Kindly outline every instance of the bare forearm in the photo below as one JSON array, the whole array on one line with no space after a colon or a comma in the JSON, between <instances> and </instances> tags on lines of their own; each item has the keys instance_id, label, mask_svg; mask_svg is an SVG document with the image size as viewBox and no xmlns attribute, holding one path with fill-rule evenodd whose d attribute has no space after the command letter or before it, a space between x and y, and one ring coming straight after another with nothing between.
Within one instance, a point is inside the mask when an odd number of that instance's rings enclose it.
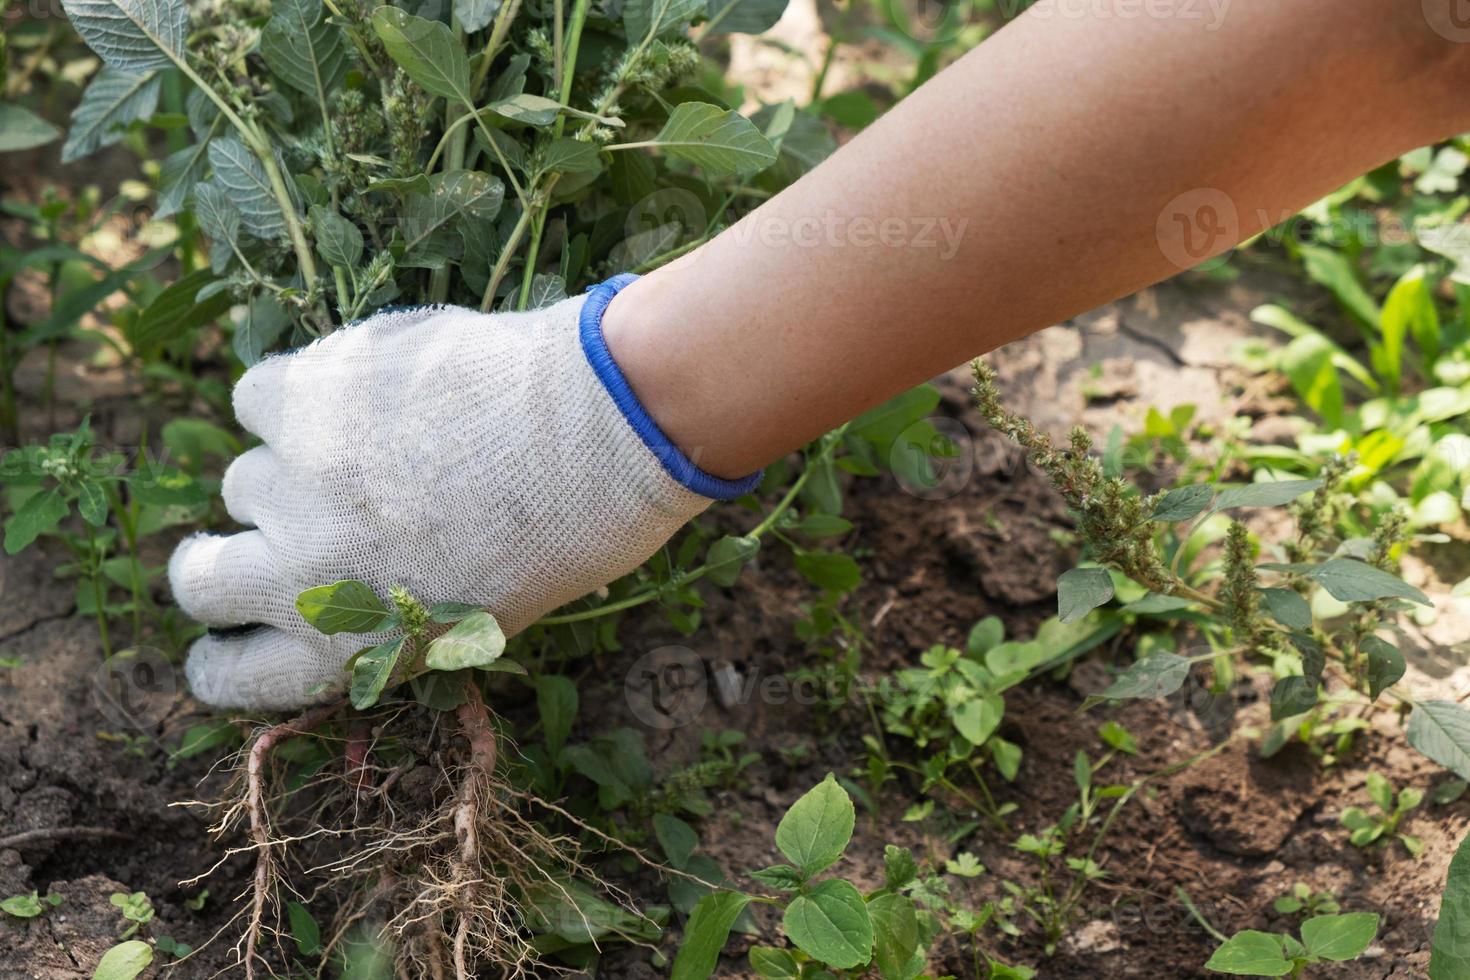
<instances>
[{"instance_id":1,"label":"bare forearm","mask_svg":"<svg viewBox=\"0 0 1470 980\"><path fill-rule=\"evenodd\" d=\"M1416 4L1390 0L1234 0L1216 29L1186 17L1070 18L1028 13L941 74L811 173L690 256L630 286L610 307L605 324L612 349L644 403L675 440L713 473L729 476L748 472L899 391L989 349L1137 290L1274 224L1323 194L1401 152L1470 127L1470 47L1435 35ZM1215 207L1219 222L1197 222L1200 207Z\"/></svg>"}]
</instances>

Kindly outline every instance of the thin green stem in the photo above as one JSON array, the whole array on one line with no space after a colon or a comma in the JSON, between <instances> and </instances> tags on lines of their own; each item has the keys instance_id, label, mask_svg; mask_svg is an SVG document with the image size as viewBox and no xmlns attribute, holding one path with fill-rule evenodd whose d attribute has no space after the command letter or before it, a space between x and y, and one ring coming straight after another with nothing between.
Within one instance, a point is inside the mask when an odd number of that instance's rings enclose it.
<instances>
[{"instance_id":1,"label":"thin green stem","mask_svg":"<svg viewBox=\"0 0 1470 980\"><path fill-rule=\"evenodd\" d=\"M477 93L483 85L494 60L520 7L521 0L508 0L502 6L496 17L491 33L484 50L471 87L471 93Z\"/></svg>"},{"instance_id":2,"label":"thin green stem","mask_svg":"<svg viewBox=\"0 0 1470 980\"><path fill-rule=\"evenodd\" d=\"M533 213L527 208L523 208L517 221L495 264L483 295L480 308L482 312L489 312L500 284L508 269L509 263L526 231Z\"/></svg>"}]
</instances>

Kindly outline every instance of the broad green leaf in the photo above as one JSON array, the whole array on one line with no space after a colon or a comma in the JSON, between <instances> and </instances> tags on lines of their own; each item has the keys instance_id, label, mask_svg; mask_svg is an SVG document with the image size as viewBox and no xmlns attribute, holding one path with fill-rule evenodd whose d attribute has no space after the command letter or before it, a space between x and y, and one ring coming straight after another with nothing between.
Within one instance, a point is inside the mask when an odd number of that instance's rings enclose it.
<instances>
[{"instance_id":1,"label":"broad green leaf","mask_svg":"<svg viewBox=\"0 0 1470 980\"><path fill-rule=\"evenodd\" d=\"M629 45L637 45L692 19L704 8L704 0L630 0L623 6L623 22Z\"/></svg>"},{"instance_id":2,"label":"broad green leaf","mask_svg":"<svg viewBox=\"0 0 1470 980\"><path fill-rule=\"evenodd\" d=\"M208 138L182 148L166 157L161 166L157 207L154 217L160 219L170 217L180 211L199 180L203 177L208 158Z\"/></svg>"},{"instance_id":3,"label":"broad green leaf","mask_svg":"<svg viewBox=\"0 0 1470 980\"><path fill-rule=\"evenodd\" d=\"M1361 283L1350 260L1344 253L1323 246L1303 245L1300 249L1306 271L1310 277L1330 290L1346 310L1367 327L1374 328L1378 327L1380 315L1378 307Z\"/></svg>"},{"instance_id":4,"label":"broad green leaf","mask_svg":"<svg viewBox=\"0 0 1470 980\"><path fill-rule=\"evenodd\" d=\"M705 576L718 585L728 587L735 583L743 567L751 561L759 551L760 543L758 538L743 536L727 536L718 540L711 545L706 557L707 572Z\"/></svg>"},{"instance_id":5,"label":"broad green leaf","mask_svg":"<svg viewBox=\"0 0 1470 980\"><path fill-rule=\"evenodd\" d=\"M918 949L920 935L914 901L904 894L887 893L873 898L867 906L874 936L874 962L884 980L906 980L908 967Z\"/></svg>"},{"instance_id":6,"label":"broad green leaf","mask_svg":"<svg viewBox=\"0 0 1470 980\"><path fill-rule=\"evenodd\" d=\"M184 0L62 0L62 7L83 41L111 67L135 73L172 67L176 61L183 61L189 29L188 6Z\"/></svg>"},{"instance_id":7,"label":"broad green leaf","mask_svg":"<svg viewBox=\"0 0 1470 980\"><path fill-rule=\"evenodd\" d=\"M895 891L914 881L917 875L917 861L909 849L890 844L886 844L884 851L885 887Z\"/></svg>"},{"instance_id":8,"label":"broad green leaf","mask_svg":"<svg viewBox=\"0 0 1470 980\"><path fill-rule=\"evenodd\" d=\"M1004 699L998 694L980 694L950 708L950 718L955 728L967 741L977 746L982 745L998 727L1004 716Z\"/></svg>"},{"instance_id":9,"label":"broad green leaf","mask_svg":"<svg viewBox=\"0 0 1470 980\"><path fill-rule=\"evenodd\" d=\"M1333 597L1345 602L1368 601L1385 598L1403 598L1425 606L1432 605L1424 593L1396 576L1360 561L1348 558L1334 558L1306 572L1306 576L1318 582Z\"/></svg>"},{"instance_id":10,"label":"broad green leaf","mask_svg":"<svg viewBox=\"0 0 1470 980\"><path fill-rule=\"evenodd\" d=\"M1111 576L1103 568L1073 568L1062 574L1058 581L1058 608L1059 618L1062 623L1071 623L1080 619L1093 609L1102 606L1112 599L1114 592Z\"/></svg>"},{"instance_id":11,"label":"broad green leaf","mask_svg":"<svg viewBox=\"0 0 1470 980\"><path fill-rule=\"evenodd\" d=\"M1238 975L1275 977L1288 975L1294 967L1283 953L1283 937L1253 930L1246 930L1236 934L1219 947L1205 965L1206 969L1222 973Z\"/></svg>"},{"instance_id":12,"label":"broad green leaf","mask_svg":"<svg viewBox=\"0 0 1470 980\"><path fill-rule=\"evenodd\" d=\"M847 592L857 587L861 581L861 571L855 560L848 554L837 552L809 552L795 556L795 565L802 575L817 586L835 592Z\"/></svg>"},{"instance_id":13,"label":"broad green leaf","mask_svg":"<svg viewBox=\"0 0 1470 980\"><path fill-rule=\"evenodd\" d=\"M260 34L259 51L271 73L317 102L322 109L327 106L330 93L338 87L348 68L347 48L338 29L325 18L322 0L272 0L272 16Z\"/></svg>"},{"instance_id":14,"label":"broad green leaf","mask_svg":"<svg viewBox=\"0 0 1470 980\"><path fill-rule=\"evenodd\" d=\"M1126 728L1114 721L1110 721L1103 724L1099 729L1099 738L1113 748L1131 755L1138 755L1138 748L1135 738Z\"/></svg>"},{"instance_id":15,"label":"broad green leaf","mask_svg":"<svg viewBox=\"0 0 1470 980\"><path fill-rule=\"evenodd\" d=\"M1380 693L1399 681L1406 672L1406 663L1400 651L1393 645L1375 635L1369 634L1360 641L1360 648L1366 655L1366 672L1369 683L1369 694L1371 699L1376 699Z\"/></svg>"},{"instance_id":16,"label":"broad green leaf","mask_svg":"<svg viewBox=\"0 0 1470 980\"><path fill-rule=\"evenodd\" d=\"M1188 659L1171 653L1155 653L1132 665L1098 696L1113 699L1136 698L1160 698L1168 696L1178 690L1188 677L1191 664Z\"/></svg>"},{"instance_id":17,"label":"broad green leaf","mask_svg":"<svg viewBox=\"0 0 1470 980\"><path fill-rule=\"evenodd\" d=\"M356 225L343 217L330 207L315 205L309 209L317 250L324 260L336 267L349 271L355 269L362 255L363 247L363 237Z\"/></svg>"},{"instance_id":18,"label":"broad green leaf","mask_svg":"<svg viewBox=\"0 0 1470 980\"><path fill-rule=\"evenodd\" d=\"M684 930L683 941L672 965L671 980L705 980L713 973L732 926L751 900L742 893L720 890L703 897L695 908Z\"/></svg>"},{"instance_id":19,"label":"broad green leaf","mask_svg":"<svg viewBox=\"0 0 1470 980\"><path fill-rule=\"evenodd\" d=\"M554 758L558 756L570 733L579 708L579 698L576 686L571 680L561 675L547 674L537 677L535 682L538 711L548 752Z\"/></svg>"},{"instance_id":20,"label":"broad green leaf","mask_svg":"<svg viewBox=\"0 0 1470 980\"><path fill-rule=\"evenodd\" d=\"M1379 916L1375 913L1350 913L1316 916L1305 921L1301 927L1302 941L1308 955L1336 962L1352 960L1366 950L1377 934L1379 926Z\"/></svg>"},{"instance_id":21,"label":"broad green leaf","mask_svg":"<svg viewBox=\"0 0 1470 980\"><path fill-rule=\"evenodd\" d=\"M242 221L241 214L228 192L213 182L199 184L195 192L195 214L201 228L216 244L237 245Z\"/></svg>"},{"instance_id":22,"label":"broad green leaf","mask_svg":"<svg viewBox=\"0 0 1470 980\"><path fill-rule=\"evenodd\" d=\"M69 511L67 501L59 489L52 487L43 490L29 497L5 524L4 548L7 554L15 554L31 544L41 534L51 531L64 519Z\"/></svg>"},{"instance_id":23,"label":"broad green leaf","mask_svg":"<svg viewBox=\"0 0 1470 980\"><path fill-rule=\"evenodd\" d=\"M1005 630L1003 622L992 614L976 622L967 636L966 653L972 657L981 657L1004 641Z\"/></svg>"},{"instance_id":24,"label":"broad green leaf","mask_svg":"<svg viewBox=\"0 0 1470 980\"><path fill-rule=\"evenodd\" d=\"M26 895L16 895L0 900L0 910L12 916L19 918L31 918L41 915L45 909L36 891Z\"/></svg>"},{"instance_id":25,"label":"broad green leaf","mask_svg":"<svg viewBox=\"0 0 1470 980\"><path fill-rule=\"evenodd\" d=\"M448 233L450 225L462 216L475 221L491 221L499 211L504 199L504 185L497 179L484 172L457 170L428 177L429 192L409 194L404 203L402 230L406 258L413 253L438 254L435 236L440 232Z\"/></svg>"},{"instance_id":26,"label":"broad green leaf","mask_svg":"<svg viewBox=\"0 0 1470 980\"><path fill-rule=\"evenodd\" d=\"M544 150L540 158L540 167L543 172L551 172L571 174L595 174L602 170L602 159L595 145L587 141L568 138L559 138L552 141Z\"/></svg>"},{"instance_id":27,"label":"broad green leaf","mask_svg":"<svg viewBox=\"0 0 1470 980\"><path fill-rule=\"evenodd\" d=\"M1305 480L1290 480L1249 484L1242 486L1230 487L1221 492L1211 509L1216 512L1242 507L1273 507L1287 504L1304 494L1315 490L1322 485L1320 479Z\"/></svg>"},{"instance_id":28,"label":"broad green leaf","mask_svg":"<svg viewBox=\"0 0 1470 980\"><path fill-rule=\"evenodd\" d=\"M1188 609L1196 605L1196 601L1185 597L1150 592L1141 599L1128 603L1121 608L1124 612L1147 615L1160 615Z\"/></svg>"},{"instance_id":29,"label":"broad green leaf","mask_svg":"<svg viewBox=\"0 0 1470 980\"><path fill-rule=\"evenodd\" d=\"M489 25L500 8L502 0L453 0L453 12L461 27L467 33L478 31Z\"/></svg>"},{"instance_id":30,"label":"broad green leaf","mask_svg":"<svg viewBox=\"0 0 1470 980\"><path fill-rule=\"evenodd\" d=\"M289 901L287 907L291 933L300 953L305 956L316 956L321 950L321 940L319 927L309 910L298 901Z\"/></svg>"},{"instance_id":31,"label":"broad green leaf","mask_svg":"<svg viewBox=\"0 0 1470 980\"><path fill-rule=\"evenodd\" d=\"M390 612L369 586L357 580L343 580L334 583L305 590L296 599L296 607L306 621L323 633L330 635L344 632L359 633L370 633L380 628Z\"/></svg>"},{"instance_id":32,"label":"broad green leaf","mask_svg":"<svg viewBox=\"0 0 1470 980\"><path fill-rule=\"evenodd\" d=\"M801 976L801 968L792 953L784 949L757 946L751 948L748 955L750 965L757 975L768 980L795 980Z\"/></svg>"},{"instance_id":33,"label":"broad green leaf","mask_svg":"<svg viewBox=\"0 0 1470 980\"><path fill-rule=\"evenodd\" d=\"M227 312L233 301L227 292L216 293L201 301L198 293L216 281L209 269L199 269L172 283L156 296L135 320L125 326L124 335L135 354L145 357L197 327L208 324Z\"/></svg>"},{"instance_id":34,"label":"broad green leaf","mask_svg":"<svg viewBox=\"0 0 1470 980\"><path fill-rule=\"evenodd\" d=\"M191 758L211 749L238 743L241 737L239 729L226 718L191 726L185 731L178 748L171 753L171 759L184 759Z\"/></svg>"},{"instance_id":35,"label":"broad green leaf","mask_svg":"<svg viewBox=\"0 0 1470 980\"><path fill-rule=\"evenodd\" d=\"M1310 606L1306 599L1293 590L1282 588L1264 588L1260 590L1268 614L1279 623L1293 630L1308 631L1313 627L1313 618Z\"/></svg>"},{"instance_id":36,"label":"broad green leaf","mask_svg":"<svg viewBox=\"0 0 1470 980\"><path fill-rule=\"evenodd\" d=\"M804 882L803 875L798 869L786 864L781 864L749 872L749 876L767 886L776 890L790 892L799 890Z\"/></svg>"},{"instance_id":37,"label":"broad green leaf","mask_svg":"<svg viewBox=\"0 0 1470 980\"><path fill-rule=\"evenodd\" d=\"M1340 349L1318 333L1313 332L1294 338L1279 354L1281 367L1297 394L1306 405L1318 414L1329 427L1336 428L1342 425L1346 398L1338 369Z\"/></svg>"},{"instance_id":38,"label":"broad green leaf","mask_svg":"<svg viewBox=\"0 0 1470 980\"><path fill-rule=\"evenodd\" d=\"M95 482L87 481L78 485L78 511L86 522L95 527L101 527L108 521L108 502L106 494L102 487Z\"/></svg>"},{"instance_id":39,"label":"broad green leaf","mask_svg":"<svg viewBox=\"0 0 1470 980\"><path fill-rule=\"evenodd\" d=\"M480 113L489 113L514 122L535 127L551 126L563 109L562 104L553 99L529 93L518 94L490 102L480 108ZM583 145L594 149L590 143L583 142Z\"/></svg>"},{"instance_id":40,"label":"broad green leaf","mask_svg":"<svg viewBox=\"0 0 1470 980\"><path fill-rule=\"evenodd\" d=\"M456 602L444 602L431 605L428 610L430 621L437 623L454 623L462 620L484 607L476 605Z\"/></svg>"},{"instance_id":41,"label":"broad green leaf","mask_svg":"<svg viewBox=\"0 0 1470 980\"><path fill-rule=\"evenodd\" d=\"M0 104L0 153L32 149L52 142L61 135L61 130L25 107L11 104Z\"/></svg>"},{"instance_id":42,"label":"broad green leaf","mask_svg":"<svg viewBox=\"0 0 1470 980\"><path fill-rule=\"evenodd\" d=\"M1411 715L1406 736L1411 745L1424 755L1465 779L1470 779L1470 710L1453 701L1430 701L1417 703Z\"/></svg>"},{"instance_id":43,"label":"broad green leaf","mask_svg":"<svg viewBox=\"0 0 1470 980\"><path fill-rule=\"evenodd\" d=\"M705 0L705 13L707 20L705 27L706 34L742 33L749 34L759 34L771 28L779 21L787 6L787 0Z\"/></svg>"},{"instance_id":44,"label":"broad green leaf","mask_svg":"<svg viewBox=\"0 0 1470 980\"><path fill-rule=\"evenodd\" d=\"M806 893L796 896L787 907L783 920L784 931L799 949L830 967L848 969L867 963L872 955L874 939L873 925L862 896L853 884L841 879L826 879Z\"/></svg>"},{"instance_id":45,"label":"broad green leaf","mask_svg":"<svg viewBox=\"0 0 1470 980\"><path fill-rule=\"evenodd\" d=\"M352 705L359 710L365 710L375 704L392 676L405 642L405 637L397 637L360 652L353 662L349 692Z\"/></svg>"},{"instance_id":46,"label":"broad green leaf","mask_svg":"<svg viewBox=\"0 0 1470 980\"><path fill-rule=\"evenodd\" d=\"M496 618L487 611L478 610L453 626L449 631L433 640L428 647L425 658L425 665L434 670L454 670L486 667L498 659L505 649L506 637Z\"/></svg>"},{"instance_id":47,"label":"broad green leaf","mask_svg":"<svg viewBox=\"0 0 1470 980\"><path fill-rule=\"evenodd\" d=\"M290 324L289 316L278 300L271 294L262 292L251 299L244 309L243 315L236 322L231 346L242 364L248 367L260 361L266 350L278 340Z\"/></svg>"},{"instance_id":48,"label":"broad green leaf","mask_svg":"<svg viewBox=\"0 0 1470 980\"><path fill-rule=\"evenodd\" d=\"M698 836L689 824L678 818L667 814L659 813L653 819L655 834L669 862L676 868L684 868L698 845Z\"/></svg>"},{"instance_id":49,"label":"broad green leaf","mask_svg":"<svg viewBox=\"0 0 1470 980\"><path fill-rule=\"evenodd\" d=\"M796 801L778 823L775 838L780 851L808 877L828 867L840 857L851 838L855 823L855 810L850 796L830 772L823 781Z\"/></svg>"},{"instance_id":50,"label":"broad green leaf","mask_svg":"<svg viewBox=\"0 0 1470 980\"><path fill-rule=\"evenodd\" d=\"M1273 721L1280 721L1304 713L1316 704L1318 699L1318 679L1297 675L1280 678L1273 687L1270 698L1271 717Z\"/></svg>"},{"instance_id":51,"label":"broad green leaf","mask_svg":"<svg viewBox=\"0 0 1470 980\"><path fill-rule=\"evenodd\" d=\"M1399 391L1403 371L1402 352L1406 337L1412 336L1424 355L1432 361L1439 354L1441 325L1425 267L1417 264L1402 276L1385 299L1381 324L1383 343L1376 367L1391 391Z\"/></svg>"},{"instance_id":52,"label":"broad green leaf","mask_svg":"<svg viewBox=\"0 0 1470 980\"><path fill-rule=\"evenodd\" d=\"M749 120L737 113L708 103L686 102L676 106L652 143L669 155L698 166L710 177L753 174L775 162L777 152L769 141Z\"/></svg>"},{"instance_id":53,"label":"broad green leaf","mask_svg":"<svg viewBox=\"0 0 1470 980\"><path fill-rule=\"evenodd\" d=\"M1429 972L1430 980L1459 980L1470 975L1470 833L1460 843L1451 862L1432 939Z\"/></svg>"},{"instance_id":54,"label":"broad green leaf","mask_svg":"<svg viewBox=\"0 0 1470 980\"><path fill-rule=\"evenodd\" d=\"M285 219L273 194L263 165L238 137L230 135L214 139L209 143L208 156L215 179L228 194L239 210L243 227L257 237L268 240L283 236L286 231Z\"/></svg>"},{"instance_id":55,"label":"broad green leaf","mask_svg":"<svg viewBox=\"0 0 1470 980\"><path fill-rule=\"evenodd\" d=\"M1204 512L1209 505L1215 494L1214 488L1207 484L1196 484L1170 490L1159 499L1149 519L1170 522L1189 520Z\"/></svg>"},{"instance_id":56,"label":"broad green leaf","mask_svg":"<svg viewBox=\"0 0 1470 980\"><path fill-rule=\"evenodd\" d=\"M372 15L372 25L390 56L409 76L429 93L464 103L468 102L470 95L470 74L468 56L447 25L412 15L397 7L385 5L377 8Z\"/></svg>"},{"instance_id":57,"label":"broad green leaf","mask_svg":"<svg viewBox=\"0 0 1470 980\"><path fill-rule=\"evenodd\" d=\"M67 137L61 153L62 163L69 163L119 141L124 134L123 129L133 121L150 119L156 111L161 85L157 71L148 71L135 74L105 65L91 81L72 115Z\"/></svg>"},{"instance_id":58,"label":"broad green leaf","mask_svg":"<svg viewBox=\"0 0 1470 980\"><path fill-rule=\"evenodd\" d=\"M148 968L153 958L153 949L148 943L138 940L128 940L112 947L105 952L98 963L93 974L93 980L132 980Z\"/></svg>"}]
</instances>

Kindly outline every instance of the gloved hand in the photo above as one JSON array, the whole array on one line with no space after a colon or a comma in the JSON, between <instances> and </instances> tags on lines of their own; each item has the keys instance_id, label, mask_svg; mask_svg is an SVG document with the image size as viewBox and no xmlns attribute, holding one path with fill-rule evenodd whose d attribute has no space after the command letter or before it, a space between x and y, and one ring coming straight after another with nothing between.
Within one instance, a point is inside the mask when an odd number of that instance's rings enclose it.
<instances>
[{"instance_id":1,"label":"gloved hand","mask_svg":"<svg viewBox=\"0 0 1470 980\"><path fill-rule=\"evenodd\" d=\"M446 305L377 314L294 353L271 357L244 373L233 394L237 420L265 442L234 460L223 478L223 498L230 517L255 529L226 536L198 534L179 544L168 571L175 599L187 614L212 627L263 624L255 629L207 635L193 645L185 669L196 696L222 708L286 709L331 696L345 687L344 663L366 643L360 635L320 635L293 605L301 590L343 579L361 579L382 595L398 584L426 602L457 601L486 605L510 636L549 611L635 569L714 499L737 497L753 488L760 474L737 481L718 479L695 467L646 414L604 344L600 319L613 295L636 277L619 276L577 297L534 312L488 315Z\"/></svg>"}]
</instances>

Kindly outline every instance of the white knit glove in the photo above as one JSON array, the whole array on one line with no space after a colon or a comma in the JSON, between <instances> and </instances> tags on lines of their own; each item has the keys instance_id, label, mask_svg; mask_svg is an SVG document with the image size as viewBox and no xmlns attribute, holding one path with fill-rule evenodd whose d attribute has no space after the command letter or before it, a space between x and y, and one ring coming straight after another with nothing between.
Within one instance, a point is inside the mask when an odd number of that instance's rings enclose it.
<instances>
[{"instance_id":1,"label":"white knit glove","mask_svg":"<svg viewBox=\"0 0 1470 980\"><path fill-rule=\"evenodd\" d=\"M601 316L614 294L635 278L621 275L580 296L539 311L490 315L444 306L380 313L294 353L271 357L247 371L233 392L237 420L265 442L236 459L223 478L223 499L232 518L255 529L226 536L196 534L179 545L168 567L174 597L186 613L213 628L262 623L258 628L207 635L193 644L185 670L196 696L222 708L286 709L333 695L345 687L344 662L365 644L360 635L320 635L293 605L301 590L343 579L361 579L382 595L398 584L426 602L461 601L487 606L510 636L542 615L635 569L715 498L731 498L752 490L760 474L736 482L715 478L694 466L645 413L602 341Z\"/></svg>"}]
</instances>

